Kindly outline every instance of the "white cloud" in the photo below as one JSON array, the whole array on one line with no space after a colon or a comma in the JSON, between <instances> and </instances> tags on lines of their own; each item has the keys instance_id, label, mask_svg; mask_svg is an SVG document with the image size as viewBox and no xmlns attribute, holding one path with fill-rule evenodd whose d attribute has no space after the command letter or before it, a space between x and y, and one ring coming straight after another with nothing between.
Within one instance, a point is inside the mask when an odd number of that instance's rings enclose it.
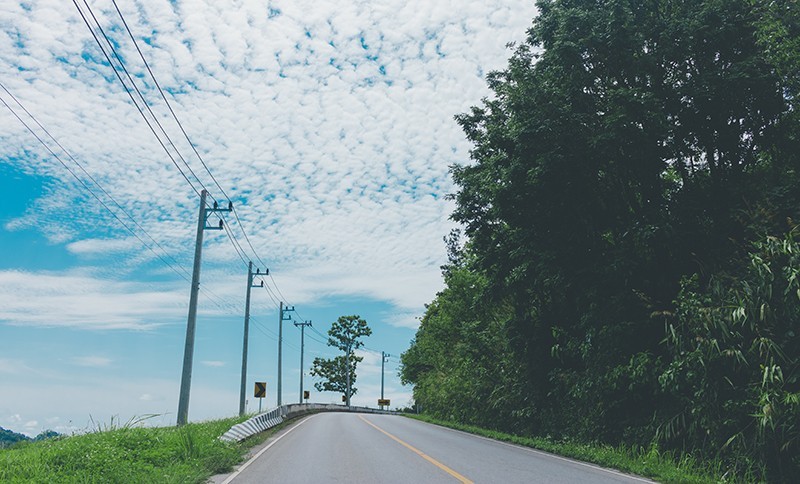
<instances>
[{"instance_id":1,"label":"white cloud","mask_svg":"<svg viewBox=\"0 0 800 484\"><path fill-rule=\"evenodd\" d=\"M416 330L420 324L420 319L423 313L422 309L418 310L410 311L401 311L391 314L386 320L387 323L396 327L408 328Z\"/></svg>"},{"instance_id":2,"label":"white cloud","mask_svg":"<svg viewBox=\"0 0 800 484\"><path fill-rule=\"evenodd\" d=\"M19 360L5 359L0 359L0 373L13 374L17 374L22 372L26 370L27 366L23 362Z\"/></svg>"},{"instance_id":3,"label":"white cloud","mask_svg":"<svg viewBox=\"0 0 800 484\"><path fill-rule=\"evenodd\" d=\"M172 285L155 289L152 284L121 282L79 273L60 274L44 272L13 271L0 271L0 321L13 325L74 327L88 329L124 329L145 330L154 328L169 318L176 318L185 314L185 291L177 291Z\"/></svg>"},{"instance_id":4,"label":"white cloud","mask_svg":"<svg viewBox=\"0 0 800 484\"><path fill-rule=\"evenodd\" d=\"M453 190L447 166L467 159L468 144L452 117L487 95L484 74L505 64L507 42L521 40L534 12L530 1L431 2L424 0L357 4L311 1L244 2L235 8L211 1L172 4L150 0L121 6L154 72L200 152L235 203L252 242L282 280L305 278L291 287L292 299L307 301L328 294L354 294L386 300L406 309L419 309L440 287L438 266L445 260L441 237L449 231L452 206L442 195ZM13 92L136 220L170 253L184 262L190 260L197 199L155 140L107 66L90 61L102 57L75 9L65 8L59 0L37 0L25 7L9 5L0 10L0 74ZM31 150L24 162L28 171L59 180L20 218L6 225L10 228L33 227L82 256L144 250L84 191L84 203L74 204L75 194L83 191L11 116L0 116L0 159L12 159L23 150ZM150 83L141 88L180 151L216 197L221 197ZM205 261L235 268L239 259L222 234L207 234ZM115 38L132 74L147 74L125 32L106 28ZM105 27L121 25L109 1L99 1L94 8ZM98 224L114 227L115 238L96 231ZM127 217L106 199L121 219Z\"/></svg>"},{"instance_id":5,"label":"white cloud","mask_svg":"<svg viewBox=\"0 0 800 484\"><path fill-rule=\"evenodd\" d=\"M116 252L126 252L138 247L140 243L137 239L131 237L124 239L90 239L80 240L66 245L67 250L75 254L82 255L106 254Z\"/></svg>"},{"instance_id":6,"label":"white cloud","mask_svg":"<svg viewBox=\"0 0 800 484\"><path fill-rule=\"evenodd\" d=\"M206 360L201 362L204 366L213 367L222 367L226 365L227 364L223 361Z\"/></svg>"},{"instance_id":7,"label":"white cloud","mask_svg":"<svg viewBox=\"0 0 800 484\"><path fill-rule=\"evenodd\" d=\"M110 365L112 361L110 358L99 356L85 356L81 357L76 357L72 360L76 365L86 367L106 367Z\"/></svg>"}]
</instances>

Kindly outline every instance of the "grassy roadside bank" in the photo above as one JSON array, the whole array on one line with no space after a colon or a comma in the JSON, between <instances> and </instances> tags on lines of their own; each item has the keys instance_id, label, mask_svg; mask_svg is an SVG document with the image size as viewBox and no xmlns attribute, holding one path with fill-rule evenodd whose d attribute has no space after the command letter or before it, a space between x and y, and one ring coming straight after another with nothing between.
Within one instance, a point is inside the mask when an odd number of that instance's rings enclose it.
<instances>
[{"instance_id":1,"label":"grassy roadside bank","mask_svg":"<svg viewBox=\"0 0 800 484\"><path fill-rule=\"evenodd\" d=\"M270 432L256 436L238 444L225 443L217 439L233 425L247 419L238 417L191 424L180 427L149 428L130 426L31 443L25 443L0 450L0 483L51 483L55 482L110 483L202 483L215 474L225 472L241 461L248 448L263 441Z\"/></svg>"},{"instance_id":2,"label":"grassy roadside bank","mask_svg":"<svg viewBox=\"0 0 800 484\"><path fill-rule=\"evenodd\" d=\"M649 478L663 483L709 483L728 482L723 477L720 465L703 466L689 455L677 459L673 454L660 452L655 448L646 449L640 448L619 447L597 444L589 444L566 441L555 441L549 438L533 437L524 437L462 424L435 419L424 415L404 414L404 416L426 422L494 439L540 450L554 454Z\"/></svg>"}]
</instances>

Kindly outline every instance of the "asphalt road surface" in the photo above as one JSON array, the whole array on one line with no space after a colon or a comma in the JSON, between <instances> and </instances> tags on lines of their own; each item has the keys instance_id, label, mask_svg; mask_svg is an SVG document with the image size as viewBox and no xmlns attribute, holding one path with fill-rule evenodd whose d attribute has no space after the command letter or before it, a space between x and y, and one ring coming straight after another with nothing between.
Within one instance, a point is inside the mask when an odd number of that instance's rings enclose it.
<instances>
[{"instance_id":1,"label":"asphalt road surface","mask_svg":"<svg viewBox=\"0 0 800 484\"><path fill-rule=\"evenodd\" d=\"M647 480L537 451L439 427L400 416L346 413L320 413L303 419L275 436L250 460L229 476L220 476L214 481L232 484L265 483L571 483L641 483Z\"/></svg>"}]
</instances>

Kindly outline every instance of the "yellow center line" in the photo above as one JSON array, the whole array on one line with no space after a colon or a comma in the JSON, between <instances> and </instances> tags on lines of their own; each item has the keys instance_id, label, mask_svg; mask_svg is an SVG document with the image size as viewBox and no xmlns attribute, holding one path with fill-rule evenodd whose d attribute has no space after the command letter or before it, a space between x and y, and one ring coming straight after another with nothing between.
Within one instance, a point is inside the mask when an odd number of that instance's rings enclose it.
<instances>
[{"instance_id":1,"label":"yellow center line","mask_svg":"<svg viewBox=\"0 0 800 484\"><path fill-rule=\"evenodd\" d=\"M366 423L418 455L455 478L463 484L474 484L472 481L450 468L434 459L426 454L377 426L360 415L359 418Z\"/></svg>"}]
</instances>

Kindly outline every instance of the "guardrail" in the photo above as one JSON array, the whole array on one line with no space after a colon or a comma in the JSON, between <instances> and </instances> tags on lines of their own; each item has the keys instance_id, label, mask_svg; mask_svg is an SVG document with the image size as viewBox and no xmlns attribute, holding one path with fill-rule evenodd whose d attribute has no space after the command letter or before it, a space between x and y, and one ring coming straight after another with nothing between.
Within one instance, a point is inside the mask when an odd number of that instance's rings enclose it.
<instances>
[{"instance_id":1,"label":"guardrail","mask_svg":"<svg viewBox=\"0 0 800 484\"><path fill-rule=\"evenodd\" d=\"M320 412L347 412L389 414L395 414L396 412L365 407L350 406L331 404L288 404L277 407L253 417L244 422L235 425L219 438L224 441L237 442L269 429L289 419L311 413Z\"/></svg>"}]
</instances>

